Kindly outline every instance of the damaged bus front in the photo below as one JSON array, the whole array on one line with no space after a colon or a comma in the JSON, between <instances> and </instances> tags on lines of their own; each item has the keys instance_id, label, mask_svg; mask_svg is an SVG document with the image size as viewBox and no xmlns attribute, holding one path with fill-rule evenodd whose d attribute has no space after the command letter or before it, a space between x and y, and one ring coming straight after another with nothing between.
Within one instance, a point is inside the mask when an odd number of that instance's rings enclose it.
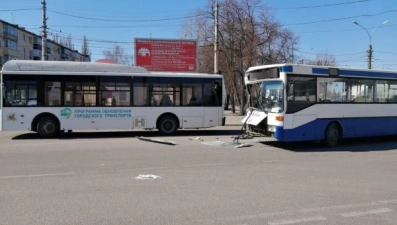
<instances>
[{"instance_id":1,"label":"damaged bus front","mask_svg":"<svg viewBox=\"0 0 397 225\"><path fill-rule=\"evenodd\" d=\"M279 140L283 140L283 128L285 105L285 84L281 76L283 67L276 67L266 68L266 66L259 67L251 67L245 74L244 80L249 94L248 103L248 108L246 112L246 115L243 121L247 134L251 136L264 136L273 137Z\"/></svg>"}]
</instances>

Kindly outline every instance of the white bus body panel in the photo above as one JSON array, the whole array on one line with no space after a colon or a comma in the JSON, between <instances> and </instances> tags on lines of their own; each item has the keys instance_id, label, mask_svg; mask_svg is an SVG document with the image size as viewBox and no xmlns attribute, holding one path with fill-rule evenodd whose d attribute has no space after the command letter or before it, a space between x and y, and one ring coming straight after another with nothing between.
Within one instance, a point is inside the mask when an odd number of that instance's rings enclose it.
<instances>
[{"instance_id":1,"label":"white bus body panel","mask_svg":"<svg viewBox=\"0 0 397 225\"><path fill-rule=\"evenodd\" d=\"M181 128L199 128L219 126L222 125L222 119L223 113L221 109L216 107L211 108L197 107L154 107L94 107L90 108L84 107L31 107L27 108L17 107L3 107L4 118L3 131L15 131L32 130L31 124L34 118L39 114L44 113L48 113L52 114L58 118L60 122L60 130L111 129L132 129L136 128L149 129L155 129L158 118L165 113L171 113L176 115L179 120Z\"/></svg>"}]
</instances>

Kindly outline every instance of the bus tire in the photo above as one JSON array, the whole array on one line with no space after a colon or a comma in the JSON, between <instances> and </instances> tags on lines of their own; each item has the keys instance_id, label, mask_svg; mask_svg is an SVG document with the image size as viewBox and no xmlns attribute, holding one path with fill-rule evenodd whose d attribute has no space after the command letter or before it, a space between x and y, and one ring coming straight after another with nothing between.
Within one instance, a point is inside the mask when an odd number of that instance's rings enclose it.
<instances>
[{"instance_id":1,"label":"bus tire","mask_svg":"<svg viewBox=\"0 0 397 225\"><path fill-rule=\"evenodd\" d=\"M328 125L325 133L324 144L328 147L334 147L338 145L340 141L341 137L341 132L338 125L334 122Z\"/></svg>"},{"instance_id":2,"label":"bus tire","mask_svg":"<svg viewBox=\"0 0 397 225\"><path fill-rule=\"evenodd\" d=\"M40 137L45 138L50 138L58 136L60 132L59 125L55 118L51 117L43 117L38 121L37 128L37 132Z\"/></svg>"},{"instance_id":3,"label":"bus tire","mask_svg":"<svg viewBox=\"0 0 397 225\"><path fill-rule=\"evenodd\" d=\"M176 118L172 116L164 116L159 120L158 127L159 132L164 135L171 135L175 133L177 131L178 127L178 122Z\"/></svg>"}]
</instances>

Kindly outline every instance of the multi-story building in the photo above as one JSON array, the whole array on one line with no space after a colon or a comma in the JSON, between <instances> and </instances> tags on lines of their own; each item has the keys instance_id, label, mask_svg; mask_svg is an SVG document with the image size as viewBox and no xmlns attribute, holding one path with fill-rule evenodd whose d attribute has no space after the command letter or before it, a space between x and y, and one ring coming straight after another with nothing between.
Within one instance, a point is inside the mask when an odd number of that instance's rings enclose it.
<instances>
[{"instance_id":1,"label":"multi-story building","mask_svg":"<svg viewBox=\"0 0 397 225\"><path fill-rule=\"evenodd\" d=\"M41 60L42 54L42 40L41 36L35 34L17 25L6 22L7 21L0 20L0 68L7 61L13 59L38 60ZM48 39L46 48L47 58L44 60L53 61L82 61L86 62L90 61L90 56L81 54L77 51L66 47L53 41Z\"/></svg>"}]
</instances>

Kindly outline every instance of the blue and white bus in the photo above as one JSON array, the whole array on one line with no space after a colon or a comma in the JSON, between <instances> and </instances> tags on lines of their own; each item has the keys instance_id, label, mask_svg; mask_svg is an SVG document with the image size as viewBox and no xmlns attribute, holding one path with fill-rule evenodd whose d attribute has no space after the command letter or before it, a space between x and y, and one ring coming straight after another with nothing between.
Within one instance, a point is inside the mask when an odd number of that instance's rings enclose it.
<instances>
[{"instance_id":1,"label":"blue and white bus","mask_svg":"<svg viewBox=\"0 0 397 225\"><path fill-rule=\"evenodd\" d=\"M329 147L337 146L342 138L347 138L392 135L397 135L397 72L340 68L306 65L282 64L250 67L245 74L245 84L249 93L249 107L244 122L247 133L253 135L259 135L272 137L280 141L288 142L295 141L322 141Z\"/></svg>"},{"instance_id":2,"label":"blue and white bus","mask_svg":"<svg viewBox=\"0 0 397 225\"><path fill-rule=\"evenodd\" d=\"M162 134L172 135L179 129L206 128L224 125L225 119L223 107L224 103L225 89L223 76L218 74L162 72L151 72L142 67L138 67L115 64L84 62L10 60L3 65L0 78L0 131L35 131L42 137L55 137L63 131L113 129L121 130L134 129L158 129Z\"/></svg>"}]
</instances>

